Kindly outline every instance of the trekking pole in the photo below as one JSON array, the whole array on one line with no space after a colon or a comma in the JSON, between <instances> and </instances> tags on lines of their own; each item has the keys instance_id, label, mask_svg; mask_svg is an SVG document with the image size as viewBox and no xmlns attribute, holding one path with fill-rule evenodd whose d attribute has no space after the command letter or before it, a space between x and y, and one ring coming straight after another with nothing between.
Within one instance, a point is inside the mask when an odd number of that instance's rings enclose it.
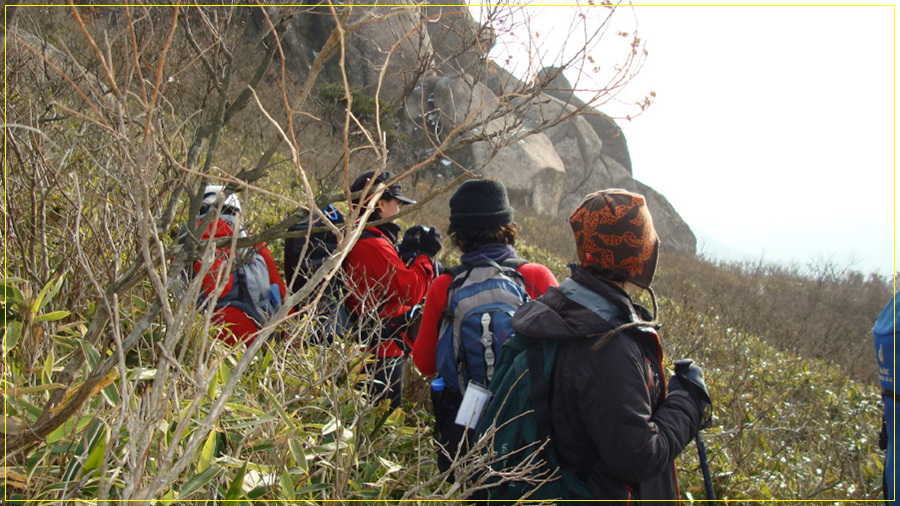
<instances>
[{"instance_id":1,"label":"trekking pole","mask_svg":"<svg viewBox=\"0 0 900 506\"><path fill-rule=\"evenodd\" d=\"M698 432L695 441L701 466L708 503L712 505L716 503L715 493L713 488L711 476L707 458L705 444L698 430Z\"/></svg>"},{"instance_id":2,"label":"trekking pole","mask_svg":"<svg viewBox=\"0 0 900 506\"><path fill-rule=\"evenodd\" d=\"M700 427L695 438L695 443L698 451L698 455L703 476L706 495L710 505L715 504L716 500L709 467L705 444L699 431L706 427ZM675 371L677 375L685 381L691 382L685 375L693 363L693 359L682 359L675 362Z\"/></svg>"}]
</instances>

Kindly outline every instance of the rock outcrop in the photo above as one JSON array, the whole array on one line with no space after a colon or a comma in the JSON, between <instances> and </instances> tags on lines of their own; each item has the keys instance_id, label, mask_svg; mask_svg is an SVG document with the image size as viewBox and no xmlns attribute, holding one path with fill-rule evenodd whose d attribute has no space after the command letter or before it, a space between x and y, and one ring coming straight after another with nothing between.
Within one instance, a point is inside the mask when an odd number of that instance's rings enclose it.
<instances>
[{"instance_id":1,"label":"rock outcrop","mask_svg":"<svg viewBox=\"0 0 900 506\"><path fill-rule=\"evenodd\" d=\"M495 32L478 24L467 10L443 0L425 6L353 7L347 22L358 25L348 35L343 62L349 84L402 107L399 128L409 137L403 150L426 156L440 149L448 165L504 181L514 201L544 215L566 218L588 192L618 186L645 194L665 249L694 253L697 245L694 234L663 195L634 179L625 134L611 117L591 108L578 98L559 68L544 68L532 82L523 82L486 57L495 39ZM301 74L310 64L335 24L333 17L323 10L306 11L296 16L286 41L293 49L286 57ZM343 76L336 57L323 71L326 78L338 83ZM451 151L443 143L457 135Z\"/></svg>"}]
</instances>

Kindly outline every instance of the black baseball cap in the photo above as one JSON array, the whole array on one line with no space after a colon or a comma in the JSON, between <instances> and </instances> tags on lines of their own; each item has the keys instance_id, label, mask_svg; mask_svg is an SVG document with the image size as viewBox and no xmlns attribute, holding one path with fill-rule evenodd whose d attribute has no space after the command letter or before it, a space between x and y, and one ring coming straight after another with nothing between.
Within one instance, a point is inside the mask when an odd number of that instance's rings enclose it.
<instances>
[{"instance_id":1,"label":"black baseball cap","mask_svg":"<svg viewBox=\"0 0 900 506\"><path fill-rule=\"evenodd\" d=\"M389 197L396 199L402 204L416 204L417 202L402 195L402 187L398 184L392 184L383 193L382 198ZM351 193L355 193L364 189L367 183L371 180L376 171L367 171L360 175L353 183L350 188ZM388 171L382 171L375 179L375 184L385 182L393 179L394 174Z\"/></svg>"}]
</instances>

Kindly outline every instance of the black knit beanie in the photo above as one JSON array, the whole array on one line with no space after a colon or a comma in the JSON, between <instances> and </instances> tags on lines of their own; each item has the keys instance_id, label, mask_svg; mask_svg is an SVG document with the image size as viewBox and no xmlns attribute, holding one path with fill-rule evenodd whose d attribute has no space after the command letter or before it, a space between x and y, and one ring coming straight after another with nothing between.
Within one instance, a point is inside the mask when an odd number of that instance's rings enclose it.
<instances>
[{"instance_id":1,"label":"black knit beanie","mask_svg":"<svg viewBox=\"0 0 900 506\"><path fill-rule=\"evenodd\" d=\"M501 182L488 180L471 180L461 184L450 200L450 225L456 228L470 228L493 227L510 224L513 220L514 211L510 205L505 187Z\"/></svg>"}]
</instances>

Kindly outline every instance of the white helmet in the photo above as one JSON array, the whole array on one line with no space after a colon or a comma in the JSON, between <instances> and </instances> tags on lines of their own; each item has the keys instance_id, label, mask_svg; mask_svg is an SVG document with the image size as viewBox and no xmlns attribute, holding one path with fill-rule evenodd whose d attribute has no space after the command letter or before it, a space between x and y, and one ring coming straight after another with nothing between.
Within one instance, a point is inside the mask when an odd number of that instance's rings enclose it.
<instances>
[{"instance_id":1,"label":"white helmet","mask_svg":"<svg viewBox=\"0 0 900 506\"><path fill-rule=\"evenodd\" d=\"M202 205L207 206L212 206L217 204L222 195L224 195L225 185L208 185L205 189ZM238 212L242 211L240 202L236 194L229 194L223 203L223 208L229 208L229 207Z\"/></svg>"}]
</instances>

